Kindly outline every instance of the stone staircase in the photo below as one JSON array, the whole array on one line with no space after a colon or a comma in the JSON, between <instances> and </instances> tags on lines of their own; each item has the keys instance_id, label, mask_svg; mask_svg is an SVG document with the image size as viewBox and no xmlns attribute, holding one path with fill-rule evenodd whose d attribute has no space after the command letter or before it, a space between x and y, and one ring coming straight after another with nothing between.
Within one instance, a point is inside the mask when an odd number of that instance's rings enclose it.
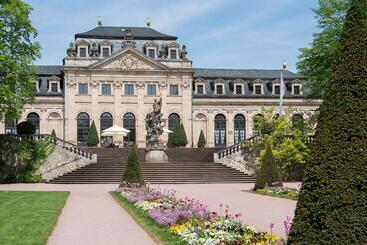
<instances>
[{"instance_id":1,"label":"stone staircase","mask_svg":"<svg viewBox=\"0 0 367 245\"><path fill-rule=\"evenodd\" d=\"M207 148L192 149L188 148L175 148L166 150L169 159L169 163L145 163L145 149L139 149L139 156L142 172L144 177L147 182L155 184L192 183L238 183L255 182L255 177L249 175L228 167L220 163L214 163L213 154L219 149ZM92 164L74 171L50 181L50 183L63 183L67 184L88 183L120 183L127 161L128 149L101 148L89 149L93 153L97 154L97 164Z\"/></svg>"}]
</instances>

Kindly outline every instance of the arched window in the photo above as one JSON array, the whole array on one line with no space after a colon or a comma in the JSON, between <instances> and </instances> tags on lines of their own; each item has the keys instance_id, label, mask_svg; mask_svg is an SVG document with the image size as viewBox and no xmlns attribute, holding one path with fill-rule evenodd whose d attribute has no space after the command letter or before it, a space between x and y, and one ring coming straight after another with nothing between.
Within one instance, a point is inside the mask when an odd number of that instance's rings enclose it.
<instances>
[{"instance_id":1,"label":"arched window","mask_svg":"<svg viewBox=\"0 0 367 245\"><path fill-rule=\"evenodd\" d=\"M175 127L179 124L180 124L180 116L178 114L174 113L173 113L169 115L168 120L168 126L169 130L172 130L173 131Z\"/></svg>"},{"instance_id":2,"label":"arched window","mask_svg":"<svg viewBox=\"0 0 367 245\"><path fill-rule=\"evenodd\" d=\"M225 147L226 145L226 118L223 114L219 114L215 116L215 129L214 133L215 141L215 147Z\"/></svg>"},{"instance_id":3,"label":"arched window","mask_svg":"<svg viewBox=\"0 0 367 245\"><path fill-rule=\"evenodd\" d=\"M110 113L106 112L100 116L100 130L101 132L104 130L113 126L113 117ZM101 136L101 146L105 146L110 143L112 143L112 137L110 136Z\"/></svg>"},{"instance_id":4,"label":"arched window","mask_svg":"<svg viewBox=\"0 0 367 245\"><path fill-rule=\"evenodd\" d=\"M27 117L27 121L31 123L35 126L36 130L35 133L38 134L40 133L40 118L38 114L34 112L30 113L29 113Z\"/></svg>"},{"instance_id":5,"label":"arched window","mask_svg":"<svg viewBox=\"0 0 367 245\"><path fill-rule=\"evenodd\" d=\"M300 114L295 114L294 116L293 114L292 121L292 127L298 129L302 131L304 130L304 120L302 115Z\"/></svg>"},{"instance_id":6,"label":"arched window","mask_svg":"<svg viewBox=\"0 0 367 245\"><path fill-rule=\"evenodd\" d=\"M123 127L126 129L130 130L130 132L128 135L124 140L130 142L136 142L136 127L135 116L133 113L127 112L123 117Z\"/></svg>"},{"instance_id":7,"label":"arched window","mask_svg":"<svg viewBox=\"0 0 367 245\"><path fill-rule=\"evenodd\" d=\"M246 122L245 117L241 114L237 114L234 118L234 143L237 144L245 140L246 139L245 135L246 131Z\"/></svg>"},{"instance_id":8,"label":"arched window","mask_svg":"<svg viewBox=\"0 0 367 245\"><path fill-rule=\"evenodd\" d=\"M5 134L17 134L17 120L13 120L5 119Z\"/></svg>"},{"instance_id":9,"label":"arched window","mask_svg":"<svg viewBox=\"0 0 367 245\"><path fill-rule=\"evenodd\" d=\"M88 135L90 122L90 118L88 114L84 112L81 113L80 112L77 118L77 144L80 145L85 146L87 142Z\"/></svg>"}]
</instances>

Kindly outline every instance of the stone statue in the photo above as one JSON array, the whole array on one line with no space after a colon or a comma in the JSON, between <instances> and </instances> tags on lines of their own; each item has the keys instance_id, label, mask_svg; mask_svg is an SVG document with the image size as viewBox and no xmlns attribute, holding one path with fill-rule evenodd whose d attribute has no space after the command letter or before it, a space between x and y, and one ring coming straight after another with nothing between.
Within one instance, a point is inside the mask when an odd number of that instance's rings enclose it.
<instances>
[{"instance_id":1,"label":"stone statue","mask_svg":"<svg viewBox=\"0 0 367 245\"><path fill-rule=\"evenodd\" d=\"M163 116L161 112L162 102L162 98L158 99L160 100L154 100L153 109L153 111L148 114L145 120L145 122L147 133L146 139L147 143L147 148L151 148L160 147L159 140L160 135L162 135L163 131L163 127L165 126L165 122L162 117Z\"/></svg>"},{"instance_id":2,"label":"stone statue","mask_svg":"<svg viewBox=\"0 0 367 245\"><path fill-rule=\"evenodd\" d=\"M99 51L98 44L94 42L90 44L90 56L93 57L98 57L99 55Z\"/></svg>"},{"instance_id":3,"label":"stone statue","mask_svg":"<svg viewBox=\"0 0 367 245\"><path fill-rule=\"evenodd\" d=\"M186 45L184 45L182 46L181 55L180 56L182 60L187 60L187 52L188 54L186 47Z\"/></svg>"},{"instance_id":4,"label":"stone statue","mask_svg":"<svg viewBox=\"0 0 367 245\"><path fill-rule=\"evenodd\" d=\"M76 50L75 46L73 42L70 42L69 47L67 50L67 56L70 57L76 57Z\"/></svg>"}]
</instances>

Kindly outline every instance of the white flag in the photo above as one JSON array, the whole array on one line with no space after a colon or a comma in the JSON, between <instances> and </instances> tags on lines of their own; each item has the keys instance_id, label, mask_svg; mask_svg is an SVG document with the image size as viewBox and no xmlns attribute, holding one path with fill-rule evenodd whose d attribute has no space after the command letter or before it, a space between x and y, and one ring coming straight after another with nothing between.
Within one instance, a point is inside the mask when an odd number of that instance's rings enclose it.
<instances>
[{"instance_id":1,"label":"white flag","mask_svg":"<svg viewBox=\"0 0 367 245\"><path fill-rule=\"evenodd\" d=\"M283 78L283 71L281 71L280 76L280 95L279 112L279 116L282 116L284 114L284 110L283 99L285 92L285 86Z\"/></svg>"}]
</instances>

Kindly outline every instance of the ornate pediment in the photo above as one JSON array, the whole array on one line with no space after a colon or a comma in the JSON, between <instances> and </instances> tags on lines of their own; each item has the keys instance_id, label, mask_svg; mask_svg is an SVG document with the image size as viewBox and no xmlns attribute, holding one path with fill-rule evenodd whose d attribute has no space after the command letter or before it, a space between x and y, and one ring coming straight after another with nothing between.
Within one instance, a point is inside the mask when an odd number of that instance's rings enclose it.
<instances>
[{"instance_id":1,"label":"ornate pediment","mask_svg":"<svg viewBox=\"0 0 367 245\"><path fill-rule=\"evenodd\" d=\"M167 70L167 67L151 59L145 55L140 53L140 52L130 48L126 48L128 49L123 50L116 54L107 58L96 63L91 65L89 68L96 69L112 69L133 70Z\"/></svg>"}]
</instances>

